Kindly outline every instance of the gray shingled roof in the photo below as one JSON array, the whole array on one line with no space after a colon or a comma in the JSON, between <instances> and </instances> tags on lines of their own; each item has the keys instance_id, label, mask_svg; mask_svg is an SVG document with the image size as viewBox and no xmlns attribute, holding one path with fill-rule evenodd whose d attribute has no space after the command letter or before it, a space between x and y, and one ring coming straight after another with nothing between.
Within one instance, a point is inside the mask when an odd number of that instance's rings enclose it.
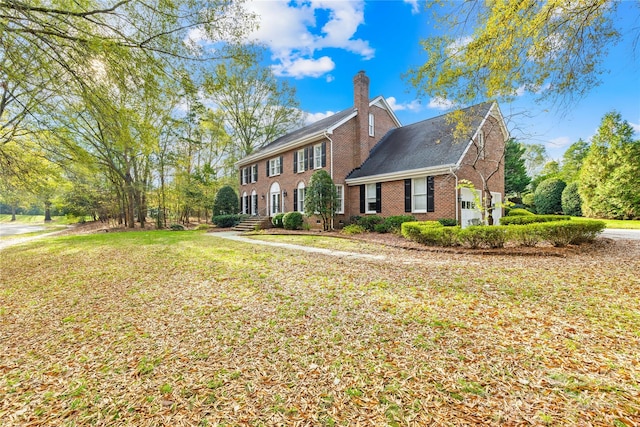
<instances>
[{"instance_id":1,"label":"gray shingled roof","mask_svg":"<svg viewBox=\"0 0 640 427\"><path fill-rule=\"evenodd\" d=\"M456 164L466 149L469 141L488 113L492 105L490 101L461 110L470 118L469 134L460 142L454 143L453 138L453 130L457 124L446 119L451 113L391 130L380 140L372 150L368 158L361 166L350 173L347 179L352 179L385 174Z\"/></svg>"},{"instance_id":2,"label":"gray shingled roof","mask_svg":"<svg viewBox=\"0 0 640 427\"><path fill-rule=\"evenodd\" d=\"M293 131L278 138L253 153L252 156L261 154L263 152L271 151L279 147L297 140L301 140L305 138L329 129L343 120L347 117L355 112L355 108L351 107L335 114L298 129Z\"/></svg>"}]
</instances>

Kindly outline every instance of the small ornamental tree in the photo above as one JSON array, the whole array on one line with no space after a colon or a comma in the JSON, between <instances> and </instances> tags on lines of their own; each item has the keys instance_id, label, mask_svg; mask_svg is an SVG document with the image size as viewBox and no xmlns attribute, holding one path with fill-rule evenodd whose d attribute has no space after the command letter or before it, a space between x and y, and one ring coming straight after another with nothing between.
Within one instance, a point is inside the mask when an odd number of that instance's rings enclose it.
<instances>
[{"instance_id":1,"label":"small ornamental tree","mask_svg":"<svg viewBox=\"0 0 640 427\"><path fill-rule=\"evenodd\" d=\"M222 215L227 215L234 214L238 213L239 209L239 202L238 197L235 191L231 186L223 186L218 192L215 197L213 209L213 216Z\"/></svg>"},{"instance_id":2,"label":"small ornamental tree","mask_svg":"<svg viewBox=\"0 0 640 427\"><path fill-rule=\"evenodd\" d=\"M547 214L556 214L562 212L562 193L567 184L563 181L556 178L550 178L540 183L534 193L534 201L537 213L542 215Z\"/></svg>"},{"instance_id":3,"label":"small ornamental tree","mask_svg":"<svg viewBox=\"0 0 640 427\"><path fill-rule=\"evenodd\" d=\"M578 182L572 182L566 186L562 193L561 202L562 200L562 210L565 215L578 216L582 216L582 212L581 207L582 201L580 196L578 192Z\"/></svg>"},{"instance_id":4,"label":"small ornamental tree","mask_svg":"<svg viewBox=\"0 0 640 427\"><path fill-rule=\"evenodd\" d=\"M332 179L326 170L319 170L312 175L310 179L309 184L305 191L305 201L304 205L305 215L309 216L318 215L322 220L324 231L328 231L331 227L331 220L335 214L337 198L337 191Z\"/></svg>"}]
</instances>

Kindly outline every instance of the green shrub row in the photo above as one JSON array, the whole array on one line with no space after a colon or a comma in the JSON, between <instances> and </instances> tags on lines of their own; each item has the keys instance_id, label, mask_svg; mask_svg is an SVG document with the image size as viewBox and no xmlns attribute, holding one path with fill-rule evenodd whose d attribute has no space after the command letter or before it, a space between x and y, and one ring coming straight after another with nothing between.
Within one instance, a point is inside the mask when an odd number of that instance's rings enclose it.
<instances>
[{"instance_id":1,"label":"green shrub row","mask_svg":"<svg viewBox=\"0 0 640 427\"><path fill-rule=\"evenodd\" d=\"M376 215L370 215L368 216L355 216L351 217L351 224L361 226L365 231L383 233L400 233L402 223L416 221L414 215L402 215L390 216L386 218ZM439 219L438 222L444 226L453 226L457 225L457 221L454 219L448 219Z\"/></svg>"},{"instance_id":2,"label":"green shrub row","mask_svg":"<svg viewBox=\"0 0 640 427\"><path fill-rule=\"evenodd\" d=\"M558 221L504 226L473 226L462 229L458 227L445 227L436 221L418 222L406 222L402 224L402 235L406 238L426 245L439 246L463 246L471 248L501 248L508 242L521 246L534 246L540 242L548 242L556 246L564 246L568 244L578 244L592 241L605 227L605 222L595 220L573 221L558 220Z\"/></svg>"},{"instance_id":3,"label":"green shrub row","mask_svg":"<svg viewBox=\"0 0 640 427\"><path fill-rule=\"evenodd\" d=\"M560 215L518 215L516 216L505 216L500 219L500 225L507 225L526 224L568 220L572 219L568 216Z\"/></svg>"},{"instance_id":4,"label":"green shrub row","mask_svg":"<svg viewBox=\"0 0 640 427\"><path fill-rule=\"evenodd\" d=\"M513 208L508 211L507 216L529 216L534 215L533 213L526 209L522 208Z\"/></svg>"},{"instance_id":5,"label":"green shrub row","mask_svg":"<svg viewBox=\"0 0 640 427\"><path fill-rule=\"evenodd\" d=\"M231 214L227 215L217 215L212 217L212 223L216 225L217 227L222 228L226 228L233 227L238 224L243 220L249 217L249 215L239 214Z\"/></svg>"}]
</instances>

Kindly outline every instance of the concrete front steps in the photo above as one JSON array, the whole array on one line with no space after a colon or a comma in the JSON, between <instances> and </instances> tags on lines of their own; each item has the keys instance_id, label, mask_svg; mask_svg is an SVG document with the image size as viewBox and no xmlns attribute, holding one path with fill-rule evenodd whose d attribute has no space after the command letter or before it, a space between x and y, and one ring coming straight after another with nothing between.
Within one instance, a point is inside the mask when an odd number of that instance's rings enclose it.
<instances>
[{"instance_id":1,"label":"concrete front steps","mask_svg":"<svg viewBox=\"0 0 640 427\"><path fill-rule=\"evenodd\" d=\"M252 216L237 224L232 230L244 232L256 230L256 227L260 229L271 228L271 221L269 217L263 216Z\"/></svg>"}]
</instances>

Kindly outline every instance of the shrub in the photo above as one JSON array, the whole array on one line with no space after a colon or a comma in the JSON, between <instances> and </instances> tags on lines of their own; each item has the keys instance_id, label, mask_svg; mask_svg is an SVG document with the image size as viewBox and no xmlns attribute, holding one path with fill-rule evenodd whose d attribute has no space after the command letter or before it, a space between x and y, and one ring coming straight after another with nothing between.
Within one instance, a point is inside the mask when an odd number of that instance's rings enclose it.
<instances>
[{"instance_id":1,"label":"shrub","mask_svg":"<svg viewBox=\"0 0 640 427\"><path fill-rule=\"evenodd\" d=\"M374 231L380 233L386 233L388 232L399 233L401 228L402 223L406 222L415 221L415 217L411 215L399 215L386 218L380 223L374 225Z\"/></svg>"},{"instance_id":2,"label":"shrub","mask_svg":"<svg viewBox=\"0 0 640 427\"><path fill-rule=\"evenodd\" d=\"M212 223L216 225L217 227L222 228L226 228L233 227L238 224L243 220L247 218L249 215L232 214L230 215L217 215L212 217Z\"/></svg>"},{"instance_id":3,"label":"shrub","mask_svg":"<svg viewBox=\"0 0 640 427\"><path fill-rule=\"evenodd\" d=\"M508 216L527 216L534 215L533 213L526 209L522 208L512 208L507 215Z\"/></svg>"},{"instance_id":4,"label":"shrub","mask_svg":"<svg viewBox=\"0 0 640 427\"><path fill-rule=\"evenodd\" d=\"M367 231L375 231L375 226L376 224L380 224L383 220L383 218L377 215L370 215L368 216L360 217L357 222L356 224L357 224L363 227Z\"/></svg>"},{"instance_id":5,"label":"shrub","mask_svg":"<svg viewBox=\"0 0 640 427\"><path fill-rule=\"evenodd\" d=\"M534 201L537 213L542 214L556 214L562 212L562 204L561 199L563 190L566 186L565 182L556 178L551 178L543 181L539 184L534 193Z\"/></svg>"},{"instance_id":6,"label":"shrub","mask_svg":"<svg viewBox=\"0 0 640 427\"><path fill-rule=\"evenodd\" d=\"M590 220L582 220L580 221L565 221L551 222L539 225L542 237L542 239L556 246L565 246L568 244L578 244L593 241L598 234L606 227L604 221Z\"/></svg>"},{"instance_id":7,"label":"shrub","mask_svg":"<svg viewBox=\"0 0 640 427\"><path fill-rule=\"evenodd\" d=\"M213 216L238 214L239 206L239 200L237 195L235 191L232 187L227 185L221 188L216 194L213 207Z\"/></svg>"},{"instance_id":8,"label":"shrub","mask_svg":"<svg viewBox=\"0 0 640 427\"><path fill-rule=\"evenodd\" d=\"M527 224L536 223L568 220L572 219L568 216L560 215L524 215L522 216L514 216L502 217L499 224L504 225Z\"/></svg>"},{"instance_id":9,"label":"shrub","mask_svg":"<svg viewBox=\"0 0 640 427\"><path fill-rule=\"evenodd\" d=\"M448 227L457 226L458 224L457 220L456 219L448 218L442 218L437 221L443 226Z\"/></svg>"},{"instance_id":10,"label":"shrub","mask_svg":"<svg viewBox=\"0 0 640 427\"><path fill-rule=\"evenodd\" d=\"M197 230L207 230L211 227L207 224L200 224L194 229Z\"/></svg>"},{"instance_id":11,"label":"shrub","mask_svg":"<svg viewBox=\"0 0 640 427\"><path fill-rule=\"evenodd\" d=\"M511 225L507 227L507 241L512 242L519 246L533 247L542 240L542 234L539 226L543 223L531 223L533 224Z\"/></svg>"},{"instance_id":12,"label":"shrub","mask_svg":"<svg viewBox=\"0 0 640 427\"><path fill-rule=\"evenodd\" d=\"M507 227L503 226L482 226L472 226L461 230L458 236L460 243L472 248L484 247L493 248L503 248L507 235Z\"/></svg>"},{"instance_id":13,"label":"shrub","mask_svg":"<svg viewBox=\"0 0 640 427\"><path fill-rule=\"evenodd\" d=\"M171 230L174 231L183 231L187 229L183 226L184 225L179 224L171 224L170 227Z\"/></svg>"},{"instance_id":14,"label":"shrub","mask_svg":"<svg viewBox=\"0 0 640 427\"><path fill-rule=\"evenodd\" d=\"M563 213L567 215L576 216L582 216L582 211L581 207L582 203L582 200L578 192L578 186L577 182L573 182L566 186L562 193L561 200Z\"/></svg>"},{"instance_id":15,"label":"shrub","mask_svg":"<svg viewBox=\"0 0 640 427\"><path fill-rule=\"evenodd\" d=\"M349 224L344 227L341 232L344 234L349 235L361 234L367 231L362 226L355 224Z\"/></svg>"},{"instance_id":16,"label":"shrub","mask_svg":"<svg viewBox=\"0 0 640 427\"><path fill-rule=\"evenodd\" d=\"M458 244L458 234L460 231L460 227L445 227L437 221L425 221L419 222L415 221L413 222L406 222L401 225L401 232L404 237L410 240L426 245L449 246L454 246Z\"/></svg>"},{"instance_id":17,"label":"shrub","mask_svg":"<svg viewBox=\"0 0 640 427\"><path fill-rule=\"evenodd\" d=\"M290 230L296 230L301 229L304 221L303 216L300 212L294 212L289 212L284 215L282 219L283 225L285 229Z\"/></svg>"},{"instance_id":18,"label":"shrub","mask_svg":"<svg viewBox=\"0 0 640 427\"><path fill-rule=\"evenodd\" d=\"M279 228L283 228L284 226L283 221L284 213L277 213L272 219L272 223L274 227Z\"/></svg>"}]
</instances>

